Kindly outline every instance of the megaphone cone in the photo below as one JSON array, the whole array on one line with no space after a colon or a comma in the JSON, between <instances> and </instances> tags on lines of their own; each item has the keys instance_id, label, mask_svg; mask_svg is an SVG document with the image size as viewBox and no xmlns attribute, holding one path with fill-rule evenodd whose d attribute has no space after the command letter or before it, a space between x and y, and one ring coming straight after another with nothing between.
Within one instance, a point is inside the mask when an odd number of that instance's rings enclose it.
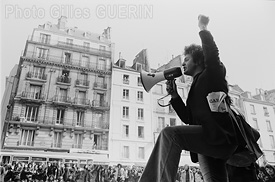
<instances>
[{"instance_id":1,"label":"megaphone cone","mask_svg":"<svg viewBox=\"0 0 275 182\"><path fill-rule=\"evenodd\" d=\"M143 86L147 93L148 92L149 92L152 87L159 82L165 80L170 80L178 77L182 75L181 68L179 67L174 67L169 69L162 71L164 72L150 73L146 72L142 70L140 73L141 81Z\"/></svg>"}]
</instances>

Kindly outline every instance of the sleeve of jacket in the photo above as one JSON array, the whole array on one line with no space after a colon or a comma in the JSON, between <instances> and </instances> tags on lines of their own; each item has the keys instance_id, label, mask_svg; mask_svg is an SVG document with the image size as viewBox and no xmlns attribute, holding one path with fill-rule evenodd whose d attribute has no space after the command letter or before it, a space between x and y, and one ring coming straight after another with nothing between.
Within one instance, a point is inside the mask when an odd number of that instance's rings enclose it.
<instances>
[{"instance_id":1,"label":"sleeve of jacket","mask_svg":"<svg viewBox=\"0 0 275 182\"><path fill-rule=\"evenodd\" d=\"M217 66L221 65L222 63L220 62L219 53L217 46L212 35L209 31L205 30L203 30L199 32L199 34L201 39L204 56L204 60L206 69L209 69L214 68Z\"/></svg>"},{"instance_id":2,"label":"sleeve of jacket","mask_svg":"<svg viewBox=\"0 0 275 182\"><path fill-rule=\"evenodd\" d=\"M187 108L185 104L180 97L172 99L171 98L170 102L175 111L179 117L182 121L183 122L186 124L190 124L190 120L188 115Z\"/></svg>"}]
</instances>

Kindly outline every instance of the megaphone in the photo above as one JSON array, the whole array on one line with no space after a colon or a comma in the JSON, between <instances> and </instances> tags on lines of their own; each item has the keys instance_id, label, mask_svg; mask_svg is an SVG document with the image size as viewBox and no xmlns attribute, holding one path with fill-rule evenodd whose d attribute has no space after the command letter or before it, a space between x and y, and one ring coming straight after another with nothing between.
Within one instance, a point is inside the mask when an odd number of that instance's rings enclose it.
<instances>
[{"instance_id":1,"label":"megaphone","mask_svg":"<svg viewBox=\"0 0 275 182\"><path fill-rule=\"evenodd\" d=\"M142 70L140 73L141 81L143 86L147 93L148 92L149 92L152 87L157 83L164 80L171 80L178 77L182 75L182 72L180 67L174 67L167 69L162 72L153 73L149 73Z\"/></svg>"}]
</instances>

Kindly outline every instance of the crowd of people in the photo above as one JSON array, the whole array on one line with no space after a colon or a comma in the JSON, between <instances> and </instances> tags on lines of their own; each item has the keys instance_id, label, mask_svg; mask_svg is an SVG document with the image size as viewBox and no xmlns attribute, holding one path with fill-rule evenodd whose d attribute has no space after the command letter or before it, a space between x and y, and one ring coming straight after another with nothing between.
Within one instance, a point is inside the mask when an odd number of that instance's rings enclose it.
<instances>
[{"instance_id":1,"label":"crowd of people","mask_svg":"<svg viewBox=\"0 0 275 182\"><path fill-rule=\"evenodd\" d=\"M68 182L138 182L144 168L140 166L123 166L120 164L112 166L102 165L86 165L82 167L79 167L75 164L58 164L57 162L41 163L39 164L34 162L30 163L14 162L10 164L5 164L1 163L0 169L1 175L0 182ZM203 182L203 177L199 167L195 166L184 165L179 167L176 178L176 182ZM257 169L257 177L259 182L268 182L275 181L275 167L271 165L265 165L267 166ZM242 172L241 176L244 176L245 172Z\"/></svg>"}]
</instances>

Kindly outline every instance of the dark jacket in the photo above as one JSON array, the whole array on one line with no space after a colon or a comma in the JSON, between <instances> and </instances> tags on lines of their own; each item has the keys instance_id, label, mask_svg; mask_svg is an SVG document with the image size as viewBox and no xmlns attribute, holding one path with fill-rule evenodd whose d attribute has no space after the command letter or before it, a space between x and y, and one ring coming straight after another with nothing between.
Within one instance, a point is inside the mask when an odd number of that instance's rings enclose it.
<instances>
[{"instance_id":1,"label":"dark jacket","mask_svg":"<svg viewBox=\"0 0 275 182\"><path fill-rule=\"evenodd\" d=\"M223 64L219 58L219 53L218 49L210 32L205 30L204 30L199 33L201 39L204 56L205 69L194 77L186 102L186 106L180 97L171 100L170 102L177 114L184 123L191 125L202 125L203 129L203 134L206 141L209 145L218 145L235 144L237 143L236 138L233 122L230 117L228 113L211 112L207 99L207 95L212 92L216 92L220 91L224 92L228 95L228 85L225 77L226 75L226 70ZM192 159L193 162L198 162L196 161Z\"/></svg>"}]
</instances>

